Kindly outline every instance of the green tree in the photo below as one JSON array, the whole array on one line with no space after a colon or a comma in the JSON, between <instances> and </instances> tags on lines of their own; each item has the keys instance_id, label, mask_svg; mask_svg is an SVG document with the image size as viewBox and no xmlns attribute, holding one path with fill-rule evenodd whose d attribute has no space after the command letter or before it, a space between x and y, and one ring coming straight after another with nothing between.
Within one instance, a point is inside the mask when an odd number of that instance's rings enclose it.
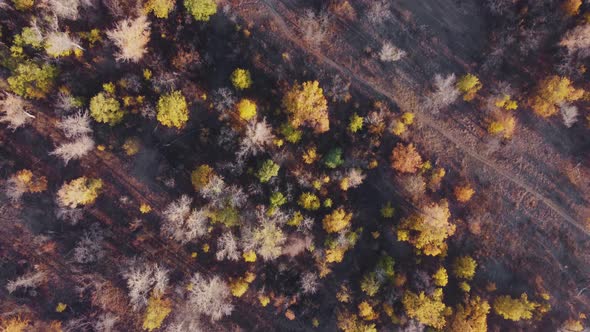
<instances>
[{"instance_id":1,"label":"green tree","mask_svg":"<svg viewBox=\"0 0 590 332\"><path fill-rule=\"evenodd\" d=\"M188 12L193 16L195 20L200 21L209 21L210 16L215 14L217 11L217 3L213 0L184 0L184 5Z\"/></svg>"},{"instance_id":2,"label":"green tree","mask_svg":"<svg viewBox=\"0 0 590 332\"><path fill-rule=\"evenodd\" d=\"M12 91L16 94L26 98L37 99L42 99L50 92L54 85L54 81L58 73L56 68L48 64L39 65L32 62L25 62L18 65L11 75L7 80Z\"/></svg>"},{"instance_id":3,"label":"green tree","mask_svg":"<svg viewBox=\"0 0 590 332\"><path fill-rule=\"evenodd\" d=\"M95 96L91 98L90 103L90 114L97 122L109 124L109 125L113 126L121 122L126 112L120 108L120 103L115 98L107 96L107 93L101 92Z\"/></svg>"},{"instance_id":4,"label":"green tree","mask_svg":"<svg viewBox=\"0 0 590 332\"><path fill-rule=\"evenodd\" d=\"M325 155L323 160L326 167L333 169L338 167L342 165L344 161L343 162L342 155L342 149L340 148L333 148Z\"/></svg>"},{"instance_id":5,"label":"green tree","mask_svg":"<svg viewBox=\"0 0 590 332\"><path fill-rule=\"evenodd\" d=\"M273 177L277 176L280 168L280 166L275 163L270 159L269 159L265 161L264 161L261 166L257 172L257 176L262 184L267 182Z\"/></svg>"},{"instance_id":6,"label":"green tree","mask_svg":"<svg viewBox=\"0 0 590 332\"><path fill-rule=\"evenodd\" d=\"M171 127L182 128L188 120L188 108L184 95L179 91L174 91L167 94L160 96L157 106L157 120L166 127Z\"/></svg>"}]
</instances>

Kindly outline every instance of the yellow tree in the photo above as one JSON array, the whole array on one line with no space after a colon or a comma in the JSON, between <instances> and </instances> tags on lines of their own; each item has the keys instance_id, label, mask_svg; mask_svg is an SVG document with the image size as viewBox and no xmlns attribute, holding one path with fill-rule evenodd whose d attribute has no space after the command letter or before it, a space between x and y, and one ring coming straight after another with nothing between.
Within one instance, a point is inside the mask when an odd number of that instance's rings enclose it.
<instances>
[{"instance_id":1,"label":"yellow tree","mask_svg":"<svg viewBox=\"0 0 590 332\"><path fill-rule=\"evenodd\" d=\"M461 185L454 188L454 195L458 202L465 203L469 201L472 197L474 195L475 191L471 186L467 184L468 185Z\"/></svg>"},{"instance_id":2,"label":"yellow tree","mask_svg":"<svg viewBox=\"0 0 590 332\"><path fill-rule=\"evenodd\" d=\"M480 82L478 77L474 75L470 74L466 74L466 75L459 79L457 83L457 89L464 94L464 101L470 101L474 99L478 91L482 88L482 84Z\"/></svg>"},{"instance_id":3,"label":"yellow tree","mask_svg":"<svg viewBox=\"0 0 590 332\"><path fill-rule=\"evenodd\" d=\"M542 117L546 118L558 113L557 105L564 102L570 102L578 100L584 95L584 90L575 88L571 85L571 81L566 77L562 77L555 75L548 77L542 81L537 88L535 95L531 98L530 103L535 113Z\"/></svg>"},{"instance_id":4,"label":"yellow tree","mask_svg":"<svg viewBox=\"0 0 590 332\"><path fill-rule=\"evenodd\" d=\"M329 233L333 233L338 232L342 230L347 227L350 223L352 218L352 213L348 213L342 208L338 208L329 214L324 217L323 222L323 228Z\"/></svg>"},{"instance_id":5,"label":"yellow tree","mask_svg":"<svg viewBox=\"0 0 590 332\"><path fill-rule=\"evenodd\" d=\"M159 328L162 324L165 319L169 314L172 310L172 305L171 301L161 298L161 296L153 294L149 299L147 308L145 314L143 324L143 329L148 331L152 331Z\"/></svg>"},{"instance_id":6,"label":"yellow tree","mask_svg":"<svg viewBox=\"0 0 590 332\"><path fill-rule=\"evenodd\" d=\"M157 120L165 126L170 127L182 128L188 120L188 110L187 103L183 94L179 91L174 91L172 92L161 96L158 101L157 108Z\"/></svg>"},{"instance_id":7,"label":"yellow tree","mask_svg":"<svg viewBox=\"0 0 590 332\"><path fill-rule=\"evenodd\" d=\"M417 249L426 255L433 256L439 255L445 251L447 247L445 240L455 232L455 226L449 222L450 214L447 201L443 200L437 204L433 203L422 208L422 213L417 213L403 220L397 231L398 240L409 242Z\"/></svg>"},{"instance_id":8,"label":"yellow tree","mask_svg":"<svg viewBox=\"0 0 590 332\"><path fill-rule=\"evenodd\" d=\"M453 274L458 278L470 280L474 277L476 268L477 267L477 263L472 257L468 256L462 256L454 260L453 266Z\"/></svg>"},{"instance_id":9,"label":"yellow tree","mask_svg":"<svg viewBox=\"0 0 590 332\"><path fill-rule=\"evenodd\" d=\"M402 144L398 143L392 152L391 159L392 165L391 163L392 168L402 173L409 173L413 174L418 170L422 163L422 159L420 155L416 150L412 143L406 146Z\"/></svg>"},{"instance_id":10,"label":"yellow tree","mask_svg":"<svg viewBox=\"0 0 590 332\"><path fill-rule=\"evenodd\" d=\"M536 308L540 306L538 303L529 301L527 296L524 292L520 298L513 299L509 296L500 296L494 301L493 306L495 313L499 315L508 320L517 321L524 319L531 319L533 312Z\"/></svg>"},{"instance_id":11,"label":"yellow tree","mask_svg":"<svg viewBox=\"0 0 590 332\"><path fill-rule=\"evenodd\" d=\"M462 304L458 304L452 317L449 319L446 331L451 332L457 331L466 332L480 332L487 331L487 316L490 310L490 306L488 302L477 296L466 298Z\"/></svg>"},{"instance_id":12,"label":"yellow tree","mask_svg":"<svg viewBox=\"0 0 590 332\"><path fill-rule=\"evenodd\" d=\"M298 128L304 124L313 128L315 133L322 133L329 130L329 122L327 101L317 81L309 81L302 84L296 84L284 95L282 103L289 116L290 123L294 128Z\"/></svg>"},{"instance_id":13,"label":"yellow tree","mask_svg":"<svg viewBox=\"0 0 590 332\"><path fill-rule=\"evenodd\" d=\"M98 179L92 179L84 177L80 177L69 182L63 185L62 186L57 193L58 203L64 207L75 208L80 205L87 205L93 203L100 193L103 185L102 180Z\"/></svg>"},{"instance_id":14,"label":"yellow tree","mask_svg":"<svg viewBox=\"0 0 590 332\"><path fill-rule=\"evenodd\" d=\"M407 315L417 320L421 323L432 327L436 329L442 329L445 325L446 321L445 316L448 310L447 306L442 301L443 293L441 288L436 288L432 295L427 295L423 292L417 294L408 290L403 294L402 302Z\"/></svg>"}]
</instances>

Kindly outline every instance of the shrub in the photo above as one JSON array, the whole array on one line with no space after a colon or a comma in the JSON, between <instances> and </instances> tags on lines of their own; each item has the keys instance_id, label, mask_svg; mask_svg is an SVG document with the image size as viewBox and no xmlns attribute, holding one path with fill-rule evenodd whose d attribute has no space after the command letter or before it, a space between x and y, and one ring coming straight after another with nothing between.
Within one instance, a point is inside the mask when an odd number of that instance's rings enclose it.
<instances>
[{"instance_id":1,"label":"shrub","mask_svg":"<svg viewBox=\"0 0 590 332\"><path fill-rule=\"evenodd\" d=\"M217 12L217 5L215 0L184 0L184 5L188 12L193 16L195 20L200 21L209 21L210 16Z\"/></svg>"},{"instance_id":2,"label":"shrub","mask_svg":"<svg viewBox=\"0 0 590 332\"><path fill-rule=\"evenodd\" d=\"M325 155L323 160L325 166L331 169L337 168L343 164L342 153L342 149L340 148L333 148Z\"/></svg>"},{"instance_id":3,"label":"shrub","mask_svg":"<svg viewBox=\"0 0 590 332\"><path fill-rule=\"evenodd\" d=\"M494 300L493 306L495 313L499 315L505 319L515 321L519 321L523 319L531 319L533 311L540 305L535 302L528 301L527 294L523 293L520 298L514 299L509 296L500 296Z\"/></svg>"},{"instance_id":4,"label":"shrub","mask_svg":"<svg viewBox=\"0 0 590 332\"><path fill-rule=\"evenodd\" d=\"M295 84L285 95L282 102L289 116L290 123L294 128L298 128L304 124L313 128L315 133L322 133L329 130L329 123L327 101L323 94L323 90L319 86L318 81L309 81L302 84Z\"/></svg>"},{"instance_id":5,"label":"shrub","mask_svg":"<svg viewBox=\"0 0 590 332\"><path fill-rule=\"evenodd\" d=\"M103 185L102 180L83 177L81 177L62 185L62 186L57 193L58 203L64 207L75 208L81 205L86 205L94 203L94 202L100 193Z\"/></svg>"},{"instance_id":6,"label":"shrub","mask_svg":"<svg viewBox=\"0 0 590 332\"><path fill-rule=\"evenodd\" d=\"M37 99L42 99L50 92L54 84L54 80L57 76L57 69L49 64L38 65L32 62L20 63L7 80L12 91L16 94L26 98Z\"/></svg>"},{"instance_id":7,"label":"shrub","mask_svg":"<svg viewBox=\"0 0 590 332\"><path fill-rule=\"evenodd\" d=\"M114 98L109 96L104 92L100 92L95 96L91 98L90 103L90 114L97 122L109 124L110 126L114 126L122 121L126 113L123 109L120 108L120 103Z\"/></svg>"},{"instance_id":8,"label":"shrub","mask_svg":"<svg viewBox=\"0 0 590 332\"><path fill-rule=\"evenodd\" d=\"M264 161L257 172L257 176L262 184L267 182L273 177L277 176L280 168L280 166L273 162L273 161L269 159L265 161Z\"/></svg>"},{"instance_id":9,"label":"shrub","mask_svg":"<svg viewBox=\"0 0 590 332\"><path fill-rule=\"evenodd\" d=\"M146 16L140 16L135 19L125 19L117 23L115 29L106 32L107 36L115 43L119 50L116 55L117 60L124 61L138 62L143 57L147 50L145 49L150 38L150 24Z\"/></svg>"},{"instance_id":10,"label":"shrub","mask_svg":"<svg viewBox=\"0 0 590 332\"><path fill-rule=\"evenodd\" d=\"M313 193L305 192L306 193L302 193L300 197L299 196L298 204L305 209L308 210L314 211L319 209L321 205L319 198L314 194Z\"/></svg>"},{"instance_id":11,"label":"shrub","mask_svg":"<svg viewBox=\"0 0 590 332\"><path fill-rule=\"evenodd\" d=\"M323 218L323 227L326 232L331 233L339 232L349 226L352 218L352 213L347 213L343 208L339 208L334 210Z\"/></svg>"},{"instance_id":12,"label":"shrub","mask_svg":"<svg viewBox=\"0 0 590 332\"><path fill-rule=\"evenodd\" d=\"M584 90L580 89L576 89L571 85L571 81L566 77L553 76L549 76L541 82L537 88L535 95L531 98L530 103L535 113L540 116L546 118L554 115L558 113L557 105L564 102L573 102L583 97Z\"/></svg>"},{"instance_id":13,"label":"shrub","mask_svg":"<svg viewBox=\"0 0 590 332\"><path fill-rule=\"evenodd\" d=\"M235 88L239 90L243 90L248 88L251 86L252 82L251 76L249 71L244 69L239 68L235 70L231 74L230 78L232 83Z\"/></svg>"},{"instance_id":14,"label":"shrub","mask_svg":"<svg viewBox=\"0 0 590 332\"><path fill-rule=\"evenodd\" d=\"M456 259L453 264L453 274L458 278L470 280L474 277L476 268L477 267L477 263L472 257L468 256L463 256Z\"/></svg>"},{"instance_id":15,"label":"shrub","mask_svg":"<svg viewBox=\"0 0 590 332\"><path fill-rule=\"evenodd\" d=\"M155 295L155 294L150 297L144 318L143 325L143 329L148 331L152 331L159 328L162 324L165 319L170 313L172 310L172 304L170 300L162 299L159 295Z\"/></svg>"},{"instance_id":16,"label":"shrub","mask_svg":"<svg viewBox=\"0 0 590 332\"><path fill-rule=\"evenodd\" d=\"M457 83L457 89L464 94L464 100L469 101L474 99L477 93L482 87L482 85L479 80L477 76L471 74L467 74L461 78Z\"/></svg>"},{"instance_id":17,"label":"shrub","mask_svg":"<svg viewBox=\"0 0 590 332\"><path fill-rule=\"evenodd\" d=\"M236 106L238 111L239 117L243 120L248 121L255 117L257 113L256 108L257 110L256 104L252 101L248 99L241 99L237 104Z\"/></svg>"},{"instance_id":18,"label":"shrub","mask_svg":"<svg viewBox=\"0 0 590 332\"><path fill-rule=\"evenodd\" d=\"M349 122L348 129L350 132L355 133L363 128L363 123L364 119L356 113L354 113L350 118Z\"/></svg>"},{"instance_id":19,"label":"shrub","mask_svg":"<svg viewBox=\"0 0 590 332\"><path fill-rule=\"evenodd\" d=\"M431 295L427 295L423 292L417 294L407 290L403 295L402 302L408 317L416 319L421 323L430 326L436 329L442 329L445 325L445 313L447 309L446 305L442 302L443 294L442 289L438 288Z\"/></svg>"},{"instance_id":20,"label":"shrub","mask_svg":"<svg viewBox=\"0 0 590 332\"><path fill-rule=\"evenodd\" d=\"M188 108L184 95L179 91L173 91L173 92L160 96L157 106L157 120L166 127L171 127L182 128L188 120Z\"/></svg>"},{"instance_id":21,"label":"shrub","mask_svg":"<svg viewBox=\"0 0 590 332\"><path fill-rule=\"evenodd\" d=\"M175 0L148 0L144 7L146 13L152 12L158 18L168 18L170 11L174 8Z\"/></svg>"},{"instance_id":22,"label":"shrub","mask_svg":"<svg viewBox=\"0 0 590 332\"><path fill-rule=\"evenodd\" d=\"M410 173L412 174L416 172L422 164L422 159L420 155L416 150L413 144L411 142L409 145L405 146L400 143L398 143L392 152L391 158L392 162L392 168L402 173Z\"/></svg>"}]
</instances>

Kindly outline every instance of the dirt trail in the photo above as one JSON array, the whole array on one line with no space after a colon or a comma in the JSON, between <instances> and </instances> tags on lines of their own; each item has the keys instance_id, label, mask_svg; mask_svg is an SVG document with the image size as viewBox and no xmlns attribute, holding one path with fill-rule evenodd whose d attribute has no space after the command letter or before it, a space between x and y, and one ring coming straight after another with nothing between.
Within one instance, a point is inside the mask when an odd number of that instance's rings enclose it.
<instances>
[{"instance_id":1,"label":"dirt trail","mask_svg":"<svg viewBox=\"0 0 590 332\"><path fill-rule=\"evenodd\" d=\"M414 113L418 121L430 128L438 133L466 155L491 169L499 175L510 181L523 189L556 213L572 226L576 228L578 231L590 236L590 232L584 229L578 221L567 213L564 208L560 206L547 197L537 191L530 185L521 179L516 175L502 168L492 161L481 155L469 147L459 138L454 135L439 122L438 122L417 107L413 107L410 111ZM384 87L369 81L315 49L306 46L289 26L284 18L277 10L271 1L265 0L260 0L268 9L269 14L278 25L285 37L303 50L313 55L325 64L351 78L353 82L362 87L387 98L393 103L403 107L403 103L400 97L390 92ZM288 22L294 26L297 27L296 23Z\"/></svg>"}]
</instances>

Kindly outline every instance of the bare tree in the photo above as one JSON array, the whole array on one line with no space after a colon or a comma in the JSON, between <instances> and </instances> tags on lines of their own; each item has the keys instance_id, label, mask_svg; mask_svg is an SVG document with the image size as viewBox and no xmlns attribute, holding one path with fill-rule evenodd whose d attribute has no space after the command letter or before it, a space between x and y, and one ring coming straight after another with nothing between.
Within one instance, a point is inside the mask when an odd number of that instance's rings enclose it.
<instances>
[{"instance_id":1,"label":"bare tree","mask_svg":"<svg viewBox=\"0 0 590 332\"><path fill-rule=\"evenodd\" d=\"M390 19L392 15L390 7L390 3L386 0L376 0L372 1L367 10L366 16L371 24L382 24L385 20Z\"/></svg>"},{"instance_id":2,"label":"bare tree","mask_svg":"<svg viewBox=\"0 0 590 332\"><path fill-rule=\"evenodd\" d=\"M263 152L266 147L271 146L275 138L275 137L272 133L272 128L264 119L260 122L249 122L246 127L245 137L242 139L238 153L238 158L242 159L249 156L255 156Z\"/></svg>"},{"instance_id":3,"label":"bare tree","mask_svg":"<svg viewBox=\"0 0 590 332\"><path fill-rule=\"evenodd\" d=\"M127 280L127 284L129 291L130 302L134 310L137 311L144 307L147 303L151 291L157 292L161 294L165 291L168 285L168 270L157 264L151 263L143 263L134 261L129 268L122 273L123 277Z\"/></svg>"},{"instance_id":4,"label":"bare tree","mask_svg":"<svg viewBox=\"0 0 590 332\"><path fill-rule=\"evenodd\" d=\"M109 312L106 313L101 315L100 315L94 325L94 329L99 332L112 332L116 331L115 328L116 323L119 321L119 317Z\"/></svg>"},{"instance_id":5,"label":"bare tree","mask_svg":"<svg viewBox=\"0 0 590 332\"><path fill-rule=\"evenodd\" d=\"M93 263L97 261L102 258L105 254L102 244L103 240L103 234L97 227L93 226L87 231L85 231L81 239L77 243L74 249L74 260L78 263L82 264Z\"/></svg>"},{"instance_id":6,"label":"bare tree","mask_svg":"<svg viewBox=\"0 0 590 332\"><path fill-rule=\"evenodd\" d=\"M46 275L44 272L37 271L31 272L21 276L13 280L8 281L6 288L10 294L21 288L28 289L34 289L38 287L42 283L45 281Z\"/></svg>"},{"instance_id":7,"label":"bare tree","mask_svg":"<svg viewBox=\"0 0 590 332\"><path fill-rule=\"evenodd\" d=\"M216 259L220 261L226 259L230 260L235 261L239 260L239 254L238 245L234 236L230 231L227 231L218 238L217 245Z\"/></svg>"},{"instance_id":8,"label":"bare tree","mask_svg":"<svg viewBox=\"0 0 590 332\"><path fill-rule=\"evenodd\" d=\"M301 287L304 294L313 294L317 292L317 289L319 285L318 277L316 273L308 271L303 273L300 280L301 284Z\"/></svg>"},{"instance_id":9,"label":"bare tree","mask_svg":"<svg viewBox=\"0 0 590 332\"><path fill-rule=\"evenodd\" d=\"M191 209L192 199L185 195L184 194L181 198L169 204L165 210L163 211L164 221L161 227L161 233L166 236L168 236L184 244L201 237L207 233L207 209Z\"/></svg>"},{"instance_id":10,"label":"bare tree","mask_svg":"<svg viewBox=\"0 0 590 332\"><path fill-rule=\"evenodd\" d=\"M459 97L460 93L455 86L456 80L455 74L451 74L444 77L437 73L434 78L434 90L426 99L424 103L424 107L429 110L435 113L439 110L448 106L452 104Z\"/></svg>"},{"instance_id":11,"label":"bare tree","mask_svg":"<svg viewBox=\"0 0 590 332\"><path fill-rule=\"evenodd\" d=\"M90 118L87 112L79 112L75 114L64 118L56 126L63 131L66 137L73 138L92 134L92 130L90 126Z\"/></svg>"},{"instance_id":12,"label":"bare tree","mask_svg":"<svg viewBox=\"0 0 590 332\"><path fill-rule=\"evenodd\" d=\"M137 62L143 57L146 52L146 48L150 35L150 24L146 16L140 16L135 19L125 19L117 23L115 29L107 31L107 35L115 44L119 48L119 52L115 55L118 61L126 61Z\"/></svg>"},{"instance_id":13,"label":"bare tree","mask_svg":"<svg viewBox=\"0 0 590 332\"><path fill-rule=\"evenodd\" d=\"M303 14L300 18L298 24L302 37L307 43L313 46L319 46L328 37L329 31L329 23L330 25L328 14L325 12L321 12L317 15L312 9L306 9Z\"/></svg>"},{"instance_id":14,"label":"bare tree","mask_svg":"<svg viewBox=\"0 0 590 332\"><path fill-rule=\"evenodd\" d=\"M353 168L348 170L346 177L348 178L348 182L349 188L355 188L362 184L366 176L362 171L361 169L357 168Z\"/></svg>"},{"instance_id":15,"label":"bare tree","mask_svg":"<svg viewBox=\"0 0 590 332\"><path fill-rule=\"evenodd\" d=\"M64 163L67 164L71 160L76 160L81 158L94 149L95 144L93 140L88 136L82 136L72 142L68 143L64 143L58 146L55 150L50 153L52 155L56 155L63 159Z\"/></svg>"},{"instance_id":16,"label":"bare tree","mask_svg":"<svg viewBox=\"0 0 590 332\"><path fill-rule=\"evenodd\" d=\"M59 32L50 32L45 38L46 52L50 55L56 57L68 54L76 48L81 49L83 48L79 45L79 41L73 37L71 37L65 32Z\"/></svg>"},{"instance_id":17,"label":"bare tree","mask_svg":"<svg viewBox=\"0 0 590 332\"><path fill-rule=\"evenodd\" d=\"M590 24L584 24L576 27L566 33L558 45L568 48L567 49L570 54L578 53L577 54L583 57L587 57L590 53Z\"/></svg>"},{"instance_id":18,"label":"bare tree","mask_svg":"<svg viewBox=\"0 0 590 332\"><path fill-rule=\"evenodd\" d=\"M563 104L559 106L560 111L565 126L568 128L572 127L577 121L578 112L578 108L576 106L568 104Z\"/></svg>"},{"instance_id":19,"label":"bare tree","mask_svg":"<svg viewBox=\"0 0 590 332\"><path fill-rule=\"evenodd\" d=\"M275 211L270 217L263 208L257 211L257 223L254 227L248 226L242 228L242 246L245 251L253 250L265 260L273 260L280 256L284 245L286 241L286 237L283 232L280 226L286 222L288 216L280 211Z\"/></svg>"},{"instance_id":20,"label":"bare tree","mask_svg":"<svg viewBox=\"0 0 590 332\"><path fill-rule=\"evenodd\" d=\"M214 109L220 114L220 119L224 119L228 118L230 113L234 110L234 106L236 102L236 98L233 93L229 88L223 87L225 88L220 88L214 91L212 95L212 100Z\"/></svg>"},{"instance_id":21,"label":"bare tree","mask_svg":"<svg viewBox=\"0 0 590 332\"><path fill-rule=\"evenodd\" d=\"M4 114L0 116L0 123L8 123L8 128L15 130L29 122L34 116L27 112L26 110L29 106L24 99L16 95L9 93L5 92L5 96L4 99L0 100L0 112Z\"/></svg>"},{"instance_id":22,"label":"bare tree","mask_svg":"<svg viewBox=\"0 0 590 332\"><path fill-rule=\"evenodd\" d=\"M223 317L231 314L234 308L231 302L231 297L230 290L226 282L217 276L214 276L209 279L205 279L200 273L195 273L190 281L191 286L192 286L189 294L188 303L192 312L209 316L212 321L217 321Z\"/></svg>"},{"instance_id":23,"label":"bare tree","mask_svg":"<svg viewBox=\"0 0 590 332\"><path fill-rule=\"evenodd\" d=\"M390 42L385 42L382 47L380 52L379 53L379 59L384 62L393 62L398 61L404 57L406 56L406 52L400 49L395 46Z\"/></svg>"},{"instance_id":24,"label":"bare tree","mask_svg":"<svg viewBox=\"0 0 590 332\"><path fill-rule=\"evenodd\" d=\"M347 102L351 97L349 90L351 83L343 78L339 75L335 75L331 82L331 83L326 91L326 94L331 97L333 102Z\"/></svg>"}]
</instances>

